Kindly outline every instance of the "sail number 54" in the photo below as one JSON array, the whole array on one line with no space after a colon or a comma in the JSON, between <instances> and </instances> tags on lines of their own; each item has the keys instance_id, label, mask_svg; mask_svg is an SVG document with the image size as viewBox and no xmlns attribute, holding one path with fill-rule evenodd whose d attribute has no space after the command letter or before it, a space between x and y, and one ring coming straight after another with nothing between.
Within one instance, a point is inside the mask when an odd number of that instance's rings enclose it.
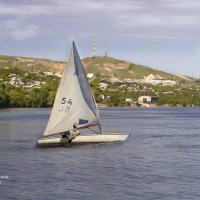
<instances>
[{"instance_id":1,"label":"sail number 54","mask_svg":"<svg viewBox=\"0 0 200 200\"><path fill-rule=\"evenodd\" d=\"M66 98L62 98L61 103L62 104L64 104L69 103L67 104L72 105L72 102L71 97L67 102Z\"/></svg>"},{"instance_id":2,"label":"sail number 54","mask_svg":"<svg viewBox=\"0 0 200 200\"><path fill-rule=\"evenodd\" d=\"M72 102L71 97L68 101L67 98L63 97L61 100L61 104L59 110L59 112L63 112L68 113L70 109L70 107L72 104Z\"/></svg>"}]
</instances>

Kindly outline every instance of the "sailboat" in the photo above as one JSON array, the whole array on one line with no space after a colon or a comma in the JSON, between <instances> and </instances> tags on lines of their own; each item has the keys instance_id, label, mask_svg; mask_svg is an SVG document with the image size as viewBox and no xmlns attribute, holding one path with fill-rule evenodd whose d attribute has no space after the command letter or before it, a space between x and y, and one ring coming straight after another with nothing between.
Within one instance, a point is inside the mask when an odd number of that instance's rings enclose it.
<instances>
[{"instance_id":1,"label":"sailboat","mask_svg":"<svg viewBox=\"0 0 200 200\"><path fill-rule=\"evenodd\" d=\"M48 123L42 137L38 139L37 144L39 146L61 146L77 144L96 143L101 143L122 142L126 140L129 134L110 133L108 134L103 133L98 110L96 106L95 100L93 95L84 69L76 47L73 41L69 60L64 70L57 92L54 103ZM71 141L66 138L61 137L62 133L72 129L74 123L78 124L78 129L81 130L81 134ZM92 130L93 126L97 130L91 133L82 134L82 130Z\"/></svg>"}]
</instances>

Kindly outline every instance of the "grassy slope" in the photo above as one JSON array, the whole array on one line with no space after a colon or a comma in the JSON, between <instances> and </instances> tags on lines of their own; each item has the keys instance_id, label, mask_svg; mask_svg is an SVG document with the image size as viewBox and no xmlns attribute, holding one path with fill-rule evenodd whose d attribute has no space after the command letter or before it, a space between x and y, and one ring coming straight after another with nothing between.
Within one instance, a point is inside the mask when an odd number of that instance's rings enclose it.
<instances>
[{"instance_id":1,"label":"grassy slope","mask_svg":"<svg viewBox=\"0 0 200 200\"><path fill-rule=\"evenodd\" d=\"M139 65L125 61L116 59L109 57L97 57L95 58L87 58L83 59L83 62L87 72L93 73L97 76L103 76L105 75L111 77L115 76L116 77L121 79L128 78L144 78L142 77L147 76L150 74L156 75L158 77L165 79L181 79L176 76L168 73L156 70L153 69L145 66Z\"/></svg>"},{"instance_id":2,"label":"grassy slope","mask_svg":"<svg viewBox=\"0 0 200 200\"><path fill-rule=\"evenodd\" d=\"M120 79L131 78L142 78L151 74L158 77L165 79L175 79L173 80L181 79L174 75L153 69L145 66L139 65L125 61L112 58L113 57L98 57L94 58L87 58L83 59L83 63L87 73L93 73L97 77L116 77ZM66 62L61 62L44 59L32 58L12 56L0 56L0 67L11 68L15 67L22 70L27 71L36 71L40 72L49 71L58 72L62 72Z\"/></svg>"}]
</instances>

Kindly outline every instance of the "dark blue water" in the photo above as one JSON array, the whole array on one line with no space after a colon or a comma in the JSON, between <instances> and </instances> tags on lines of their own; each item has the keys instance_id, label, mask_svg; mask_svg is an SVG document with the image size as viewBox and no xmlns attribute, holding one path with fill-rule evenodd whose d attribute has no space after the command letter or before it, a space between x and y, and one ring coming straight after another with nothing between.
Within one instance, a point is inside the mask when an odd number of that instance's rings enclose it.
<instances>
[{"instance_id":1,"label":"dark blue water","mask_svg":"<svg viewBox=\"0 0 200 200\"><path fill-rule=\"evenodd\" d=\"M0 199L33 200L39 199L46 200L79 199L84 200L109 199L120 200L124 199L147 200L152 199L173 200L177 199L184 200L200 199L200 108L128 108L126 109L101 109L100 114L103 126L105 132L130 132L131 134L126 142L118 144L99 144L73 147L53 148L41 148L35 147L36 139L41 136L45 128L50 113L50 109L0 109Z\"/></svg>"}]
</instances>

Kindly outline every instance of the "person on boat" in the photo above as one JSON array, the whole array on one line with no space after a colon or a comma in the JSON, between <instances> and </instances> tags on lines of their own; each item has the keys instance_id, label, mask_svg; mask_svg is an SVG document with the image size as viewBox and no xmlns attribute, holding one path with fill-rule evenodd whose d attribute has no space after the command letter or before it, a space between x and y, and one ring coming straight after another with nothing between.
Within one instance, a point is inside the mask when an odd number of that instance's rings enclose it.
<instances>
[{"instance_id":1,"label":"person on boat","mask_svg":"<svg viewBox=\"0 0 200 200\"><path fill-rule=\"evenodd\" d=\"M68 132L70 132L70 136L69 134L68 137L69 143L71 143L71 141L77 137L79 134L80 136L80 130L79 132L78 126L75 122L73 125L73 129Z\"/></svg>"},{"instance_id":2,"label":"person on boat","mask_svg":"<svg viewBox=\"0 0 200 200\"><path fill-rule=\"evenodd\" d=\"M73 129L62 133L62 138L68 138L69 142L70 144L71 142L71 141L77 137L79 134L80 136L80 130L79 132L78 126L75 122L73 125Z\"/></svg>"}]
</instances>

